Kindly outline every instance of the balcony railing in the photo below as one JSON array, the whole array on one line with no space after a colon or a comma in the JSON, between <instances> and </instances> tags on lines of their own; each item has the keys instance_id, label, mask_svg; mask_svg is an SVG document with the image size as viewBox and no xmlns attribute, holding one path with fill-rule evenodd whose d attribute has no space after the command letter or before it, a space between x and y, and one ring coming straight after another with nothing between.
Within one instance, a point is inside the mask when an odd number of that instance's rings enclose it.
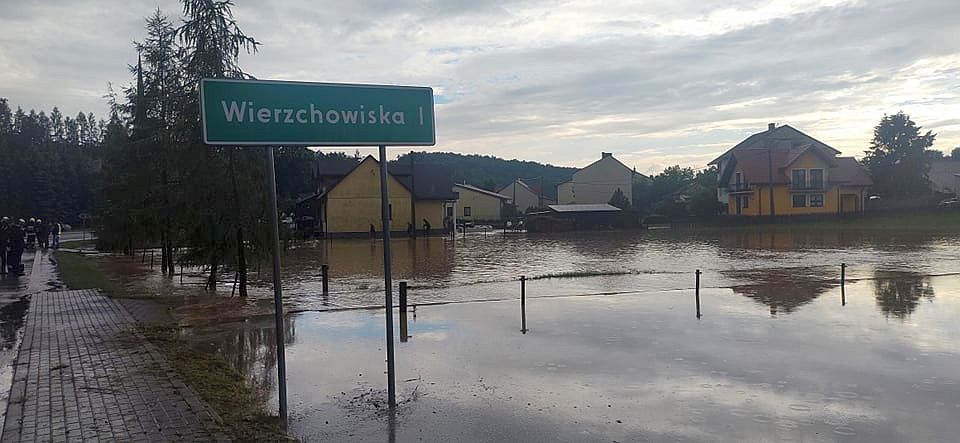
<instances>
[{"instance_id":1,"label":"balcony railing","mask_svg":"<svg viewBox=\"0 0 960 443\"><path fill-rule=\"evenodd\" d=\"M728 190L730 192L747 192L753 190L750 184L746 182L740 182L742 183L737 183L729 185Z\"/></svg>"},{"instance_id":2,"label":"balcony railing","mask_svg":"<svg viewBox=\"0 0 960 443\"><path fill-rule=\"evenodd\" d=\"M823 190L824 188L823 183L790 183L790 190L806 191Z\"/></svg>"}]
</instances>

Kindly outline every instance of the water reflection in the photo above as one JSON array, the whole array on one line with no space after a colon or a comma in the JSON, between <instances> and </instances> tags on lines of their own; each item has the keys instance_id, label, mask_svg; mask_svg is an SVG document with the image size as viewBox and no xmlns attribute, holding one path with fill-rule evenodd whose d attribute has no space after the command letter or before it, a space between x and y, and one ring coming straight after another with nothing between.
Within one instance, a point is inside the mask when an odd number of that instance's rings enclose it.
<instances>
[{"instance_id":1,"label":"water reflection","mask_svg":"<svg viewBox=\"0 0 960 443\"><path fill-rule=\"evenodd\" d=\"M722 273L725 277L738 281L744 281L744 284L736 284L730 287L736 293L747 297L759 303L769 306L771 317L780 314L790 314L802 306L814 300L827 291L839 285L835 275L830 274L830 270L823 267L807 267L805 268L793 268L729 271Z\"/></svg>"},{"instance_id":2,"label":"water reflection","mask_svg":"<svg viewBox=\"0 0 960 443\"><path fill-rule=\"evenodd\" d=\"M271 392L276 391L276 337L273 319L261 317L238 322L224 323L214 325L181 329L181 335L189 341L193 347L200 351L222 356L246 379L261 397L261 401L267 401ZM284 319L284 330L285 342L289 346L297 342L296 322L289 316Z\"/></svg>"},{"instance_id":3,"label":"water reflection","mask_svg":"<svg viewBox=\"0 0 960 443\"><path fill-rule=\"evenodd\" d=\"M913 313L921 300L932 301L935 294L929 278L914 272L904 271L900 272L876 271L874 279L874 288L877 306L886 318L892 317L900 319L905 319Z\"/></svg>"}]
</instances>

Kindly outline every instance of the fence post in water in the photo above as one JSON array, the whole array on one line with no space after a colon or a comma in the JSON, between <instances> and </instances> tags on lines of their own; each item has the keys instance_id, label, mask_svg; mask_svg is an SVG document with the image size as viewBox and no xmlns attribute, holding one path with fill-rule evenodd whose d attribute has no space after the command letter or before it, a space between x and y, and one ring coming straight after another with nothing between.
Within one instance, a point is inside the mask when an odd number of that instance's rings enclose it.
<instances>
[{"instance_id":1,"label":"fence post in water","mask_svg":"<svg viewBox=\"0 0 960 443\"><path fill-rule=\"evenodd\" d=\"M526 280L525 276L521 275L520 277L521 285L521 312L522 326L521 330L524 335L527 331L526 325L525 304L525 284Z\"/></svg>"},{"instance_id":2,"label":"fence post in water","mask_svg":"<svg viewBox=\"0 0 960 443\"><path fill-rule=\"evenodd\" d=\"M845 263L841 263L841 286L842 288L845 284L845 273L846 265Z\"/></svg>"},{"instance_id":3,"label":"fence post in water","mask_svg":"<svg viewBox=\"0 0 960 443\"><path fill-rule=\"evenodd\" d=\"M325 264L321 265L322 275L322 293L325 295L329 293L329 265ZM401 283L402 286L405 283Z\"/></svg>"},{"instance_id":4,"label":"fence post in water","mask_svg":"<svg viewBox=\"0 0 960 443\"><path fill-rule=\"evenodd\" d=\"M154 252L151 248L151 254L150 268L152 269L154 265Z\"/></svg>"},{"instance_id":5,"label":"fence post in water","mask_svg":"<svg viewBox=\"0 0 960 443\"><path fill-rule=\"evenodd\" d=\"M408 336L407 307L407 295L408 287L406 281L400 281L399 286L400 324L400 342L407 342Z\"/></svg>"},{"instance_id":6,"label":"fence post in water","mask_svg":"<svg viewBox=\"0 0 960 443\"><path fill-rule=\"evenodd\" d=\"M696 298L696 315L698 319L701 318L700 301L700 278L701 272L698 268L695 272L696 280L695 296Z\"/></svg>"}]
</instances>

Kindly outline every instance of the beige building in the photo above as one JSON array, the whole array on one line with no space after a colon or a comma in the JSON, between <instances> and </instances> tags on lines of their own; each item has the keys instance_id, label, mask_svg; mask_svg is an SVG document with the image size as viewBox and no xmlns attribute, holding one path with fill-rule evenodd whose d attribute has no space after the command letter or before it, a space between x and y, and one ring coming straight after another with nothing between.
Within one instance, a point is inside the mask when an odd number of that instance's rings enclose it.
<instances>
[{"instance_id":1,"label":"beige building","mask_svg":"<svg viewBox=\"0 0 960 443\"><path fill-rule=\"evenodd\" d=\"M455 208L457 212L457 220L471 221L476 222L484 222L501 221L503 212L504 205L510 201L510 197L466 184L454 184L453 191L458 196ZM448 206L448 216L452 216L451 212L454 208Z\"/></svg>"},{"instance_id":2,"label":"beige building","mask_svg":"<svg viewBox=\"0 0 960 443\"><path fill-rule=\"evenodd\" d=\"M602 153L601 159L574 173L570 181L558 185L558 203L562 205L571 204L605 204L610 202L611 198L618 189L622 191L624 195L632 203L632 188L633 178L636 173L631 169L613 157L612 153Z\"/></svg>"},{"instance_id":3,"label":"beige building","mask_svg":"<svg viewBox=\"0 0 960 443\"><path fill-rule=\"evenodd\" d=\"M528 184L518 178L510 184L500 189L498 193L506 196L510 198L511 202L515 202L518 212L526 212L529 208L538 209L557 203L554 199L547 197L536 185Z\"/></svg>"}]
</instances>

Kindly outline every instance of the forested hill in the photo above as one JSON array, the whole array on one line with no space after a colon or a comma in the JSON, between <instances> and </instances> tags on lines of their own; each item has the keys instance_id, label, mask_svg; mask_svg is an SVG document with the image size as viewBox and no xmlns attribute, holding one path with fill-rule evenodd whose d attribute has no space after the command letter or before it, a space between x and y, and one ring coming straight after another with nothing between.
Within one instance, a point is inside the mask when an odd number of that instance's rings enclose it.
<instances>
[{"instance_id":1,"label":"forested hill","mask_svg":"<svg viewBox=\"0 0 960 443\"><path fill-rule=\"evenodd\" d=\"M448 152L414 152L414 161L431 164L441 164L451 169L454 181L458 183L466 183L487 189L496 190L511 183L514 179L519 178L532 185L537 185L541 176L543 177L544 194L552 198L556 198L556 185L570 180L577 168L561 167L529 161L507 160L497 157L471 154L467 155ZM409 153L401 156L399 162L410 162Z\"/></svg>"}]
</instances>

